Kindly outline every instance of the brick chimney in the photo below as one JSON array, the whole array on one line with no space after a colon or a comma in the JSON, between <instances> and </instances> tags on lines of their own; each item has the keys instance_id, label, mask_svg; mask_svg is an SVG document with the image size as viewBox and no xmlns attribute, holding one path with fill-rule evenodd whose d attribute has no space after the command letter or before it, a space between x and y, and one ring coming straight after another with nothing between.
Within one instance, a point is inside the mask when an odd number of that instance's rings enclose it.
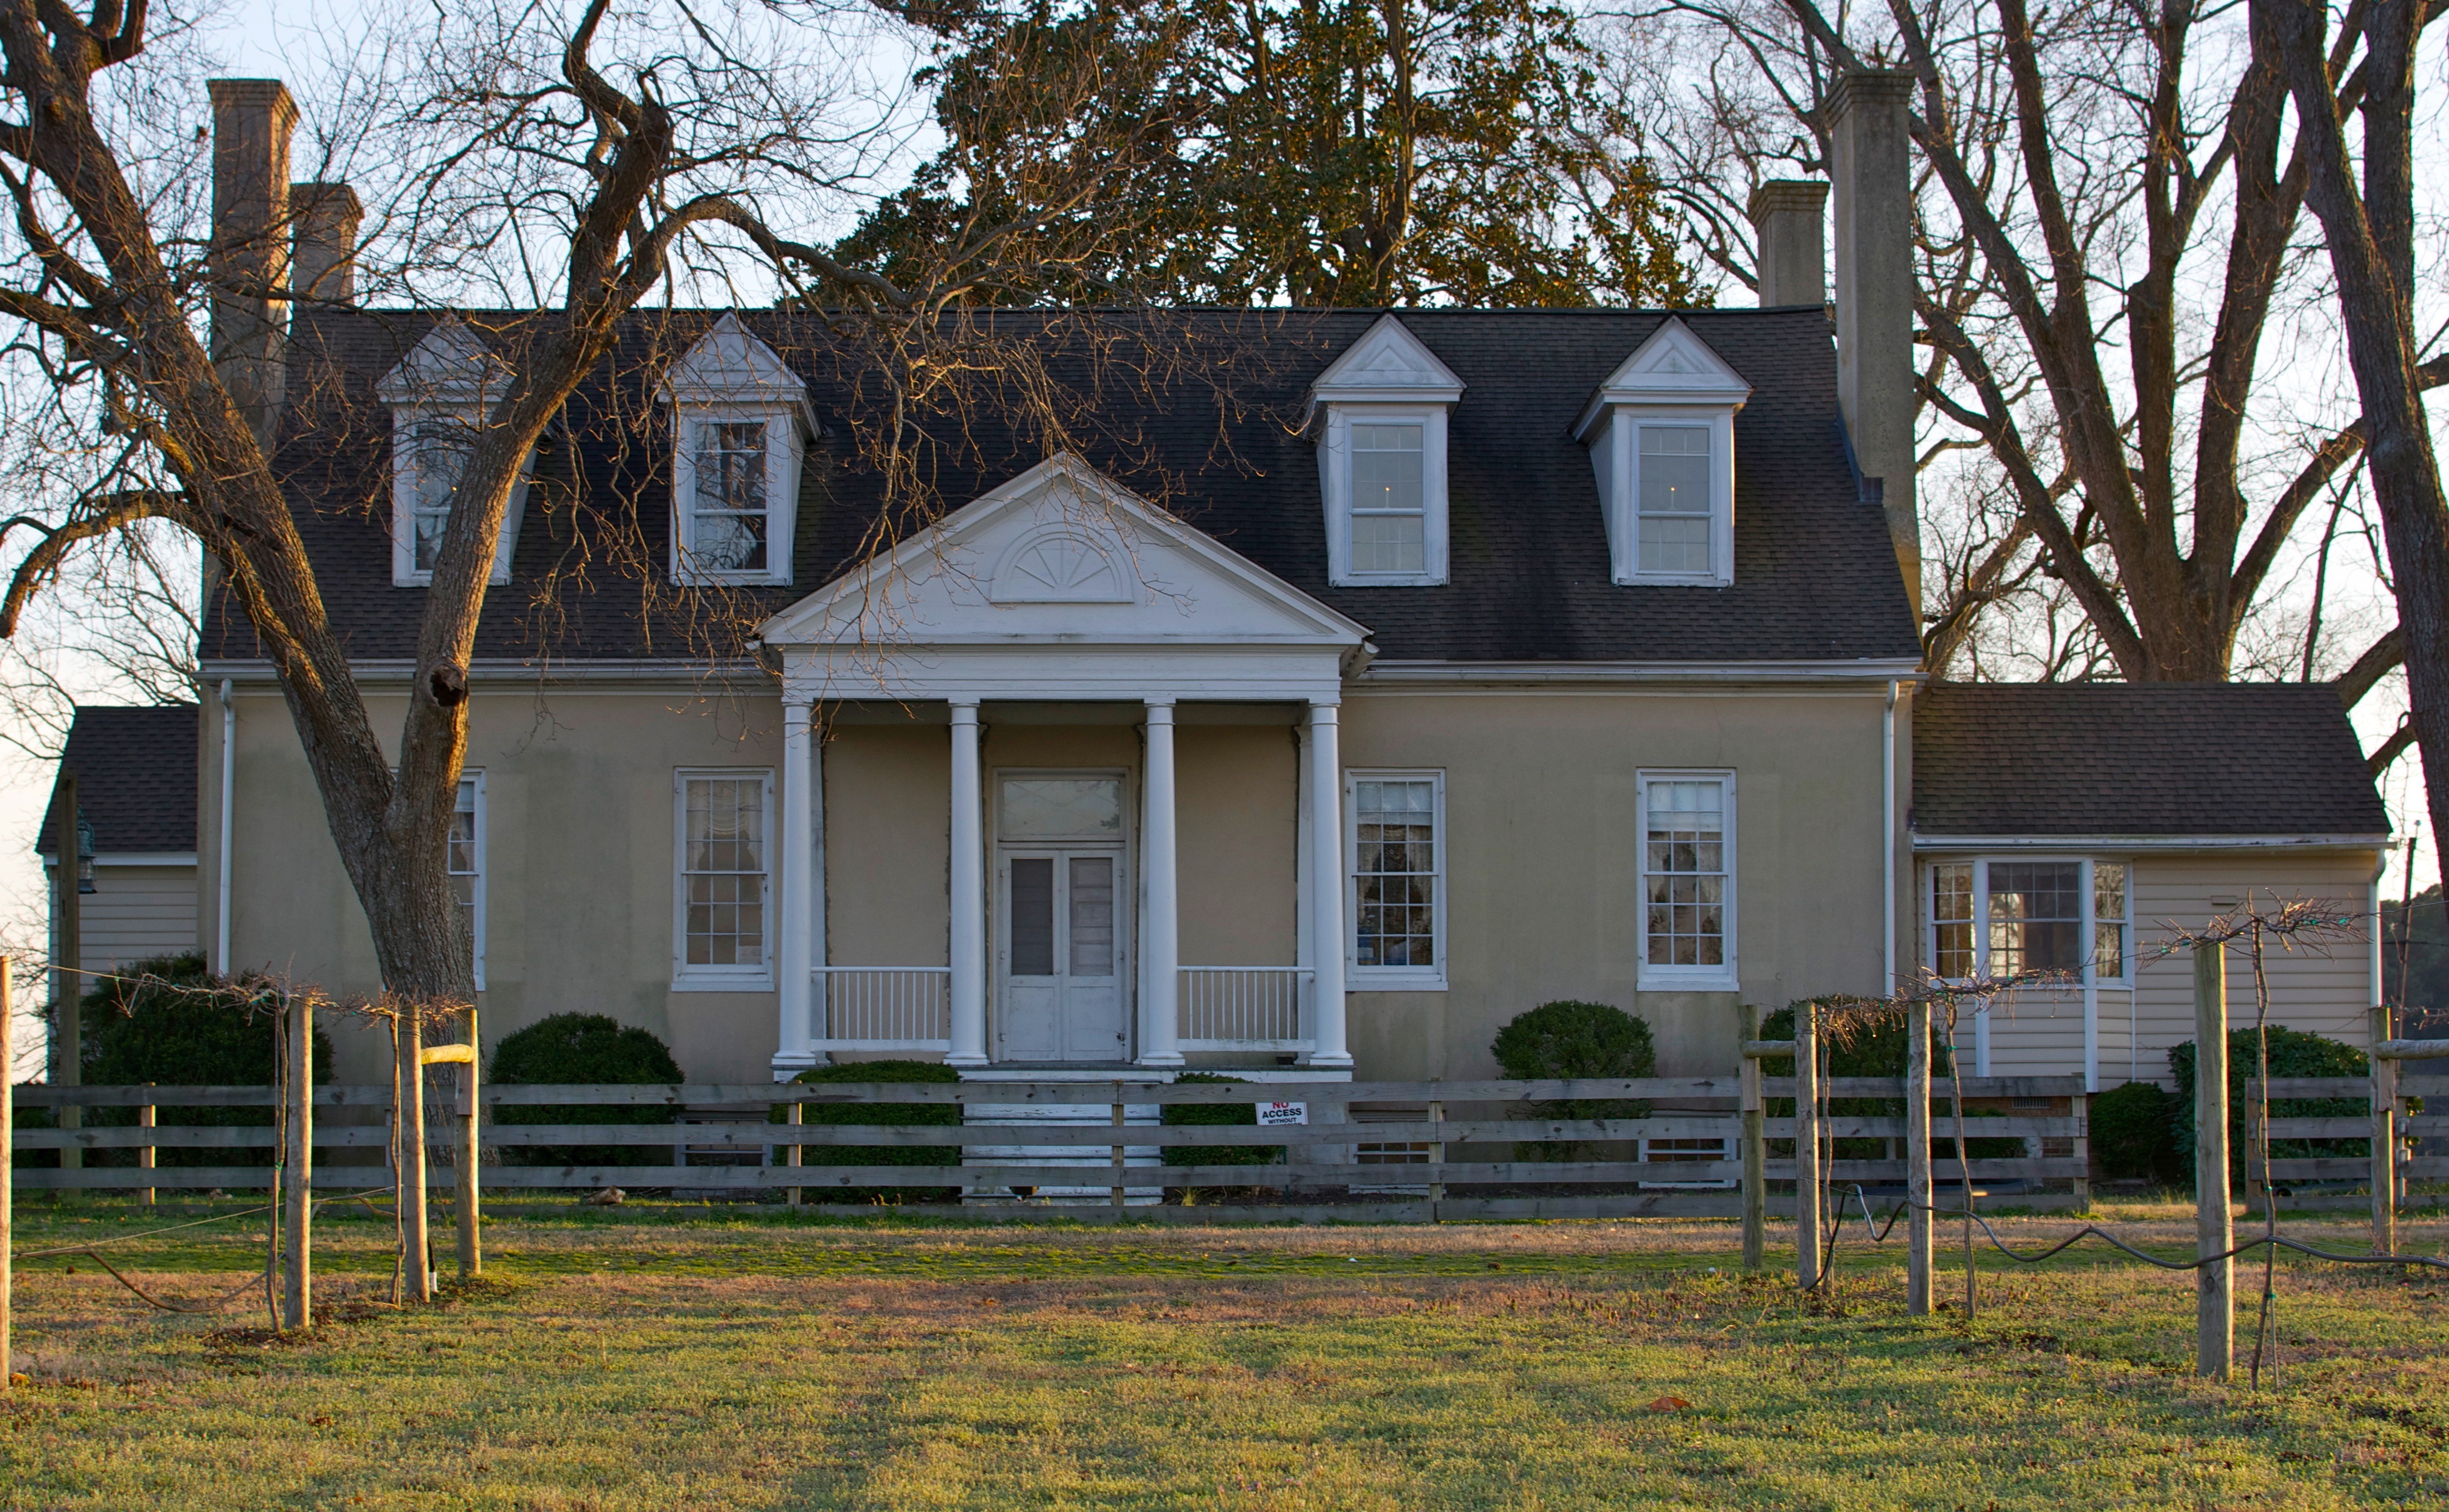
<instances>
[{"instance_id":1,"label":"brick chimney","mask_svg":"<svg viewBox=\"0 0 2449 1512\"><path fill-rule=\"evenodd\" d=\"M1912 604L1920 612L1920 571L1913 427L1913 232L1907 114L1914 79L1899 70L1861 70L1841 74L1825 106L1831 133L1840 405L1862 476L1880 481L1879 492Z\"/></svg>"},{"instance_id":2,"label":"brick chimney","mask_svg":"<svg viewBox=\"0 0 2449 1512\"><path fill-rule=\"evenodd\" d=\"M298 110L280 80L218 79L207 82L214 114L210 349L216 368L260 439L267 445L283 398L288 301L269 295L285 288L290 269L289 159Z\"/></svg>"},{"instance_id":3,"label":"brick chimney","mask_svg":"<svg viewBox=\"0 0 2449 1512\"><path fill-rule=\"evenodd\" d=\"M345 306L354 302L357 239L363 207L354 190L346 182L301 182L289 185L290 203L295 220L293 292L308 306Z\"/></svg>"},{"instance_id":4,"label":"brick chimney","mask_svg":"<svg viewBox=\"0 0 2449 1512\"><path fill-rule=\"evenodd\" d=\"M1757 186L1746 210L1755 229L1758 250L1759 304L1764 308L1804 305L1821 306L1826 303L1824 210L1830 185L1814 180L1771 180Z\"/></svg>"}]
</instances>

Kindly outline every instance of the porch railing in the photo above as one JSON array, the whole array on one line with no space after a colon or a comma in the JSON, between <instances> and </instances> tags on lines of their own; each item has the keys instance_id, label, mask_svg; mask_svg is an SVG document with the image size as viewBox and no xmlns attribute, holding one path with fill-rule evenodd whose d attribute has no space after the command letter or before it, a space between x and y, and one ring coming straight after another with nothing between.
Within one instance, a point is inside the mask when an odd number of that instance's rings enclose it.
<instances>
[{"instance_id":1,"label":"porch railing","mask_svg":"<svg viewBox=\"0 0 2449 1512\"><path fill-rule=\"evenodd\" d=\"M1307 1033L1307 1002L1314 973L1308 968L1286 967L1186 967L1180 968L1178 995L1180 1045L1186 1051L1244 1050L1307 1051L1315 1043Z\"/></svg>"},{"instance_id":2,"label":"porch railing","mask_svg":"<svg viewBox=\"0 0 2449 1512\"><path fill-rule=\"evenodd\" d=\"M820 1051L950 1051L950 967L823 967L814 968L814 1049Z\"/></svg>"}]
</instances>

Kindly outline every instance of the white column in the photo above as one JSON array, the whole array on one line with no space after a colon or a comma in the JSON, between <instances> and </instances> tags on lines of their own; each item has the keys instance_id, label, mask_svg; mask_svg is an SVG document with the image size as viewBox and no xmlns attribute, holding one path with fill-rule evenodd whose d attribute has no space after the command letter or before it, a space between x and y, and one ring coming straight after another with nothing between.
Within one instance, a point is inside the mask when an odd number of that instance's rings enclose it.
<instances>
[{"instance_id":1,"label":"white column","mask_svg":"<svg viewBox=\"0 0 2449 1512\"><path fill-rule=\"evenodd\" d=\"M1300 1026L1302 1038L1313 1038L1315 1023L1316 927L1312 871L1313 833L1316 818L1315 786L1310 770L1310 733L1305 721L1295 728L1297 813L1295 868L1296 889L1296 967L1311 972L1301 989Z\"/></svg>"},{"instance_id":2,"label":"white column","mask_svg":"<svg viewBox=\"0 0 2449 1512\"><path fill-rule=\"evenodd\" d=\"M1331 703L1312 702L1309 713L1309 783L1312 800L1309 856L1315 980L1314 1045L1304 1063L1324 1067L1349 1067L1353 1062L1347 1047L1344 986L1345 952L1343 825L1340 807L1341 778L1337 706Z\"/></svg>"},{"instance_id":3,"label":"white column","mask_svg":"<svg viewBox=\"0 0 2449 1512\"><path fill-rule=\"evenodd\" d=\"M987 1065L985 1011L987 961L978 713L976 699L954 699L951 704L952 766L950 808L950 934L948 957L951 980L951 1048L946 1063L956 1066Z\"/></svg>"},{"instance_id":4,"label":"white column","mask_svg":"<svg viewBox=\"0 0 2449 1512\"><path fill-rule=\"evenodd\" d=\"M1185 1062L1179 1048L1178 986L1179 981L1177 847L1173 707L1170 700L1151 699L1146 705L1145 824L1141 848L1145 914L1141 933L1146 989L1143 993L1139 1064L1150 1066L1179 1066Z\"/></svg>"},{"instance_id":5,"label":"white column","mask_svg":"<svg viewBox=\"0 0 2449 1512\"><path fill-rule=\"evenodd\" d=\"M812 1045L811 880L815 828L812 764L813 736L810 706L793 699L783 707L784 745L781 883L776 916L779 922L778 1041L771 1066L778 1081L817 1063Z\"/></svg>"}]
</instances>

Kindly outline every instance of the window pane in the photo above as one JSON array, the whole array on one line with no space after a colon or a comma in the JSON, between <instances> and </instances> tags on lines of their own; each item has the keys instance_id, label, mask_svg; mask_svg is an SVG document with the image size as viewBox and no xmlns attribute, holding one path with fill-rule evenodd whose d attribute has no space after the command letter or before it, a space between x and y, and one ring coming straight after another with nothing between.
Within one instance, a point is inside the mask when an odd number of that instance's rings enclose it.
<instances>
[{"instance_id":1,"label":"window pane","mask_svg":"<svg viewBox=\"0 0 2449 1512\"><path fill-rule=\"evenodd\" d=\"M1727 888L1724 826L1724 784L1719 780L1675 780L1650 781L1645 791L1647 821L1644 848L1644 923L1647 961L1655 966L1711 967L1726 966L1725 908Z\"/></svg>"},{"instance_id":2,"label":"window pane","mask_svg":"<svg viewBox=\"0 0 2449 1512\"><path fill-rule=\"evenodd\" d=\"M475 784L472 779L463 779L459 786L447 844L447 870L452 878L458 903L473 910L480 868L478 852Z\"/></svg>"},{"instance_id":3,"label":"window pane","mask_svg":"<svg viewBox=\"0 0 2449 1512\"><path fill-rule=\"evenodd\" d=\"M1359 966L1429 967L1437 964L1435 944L1436 889L1435 782L1431 780L1371 779L1354 782L1356 834L1356 961Z\"/></svg>"},{"instance_id":4,"label":"window pane","mask_svg":"<svg viewBox=\"0 0 2449 1512\"><path fill-rule=\"evenodd\" d=\"M1971 863L1943 863L1932 869L1932 910L1937 971L1940 977L1954 979L1969 978L1975 972L1974 948L1973 871Z\"/></svg>"},{"instance_id":5,"label":"window pane","mask_svg":"<svg viewBox=\"0 0 2449 1512\"><path fill-rule=\"evenodd\" d=\"M767 507L766 422L759 420L746 422L708 422L696 425L695 498L691 553L699 566L717 571L758 571L766 568Z\"/></svg>"},{"instance_id":6,"label":"window pane","mask_svg":"<svg viewBox=\"0 0 2449 1512\"><path fill-rule=\"evenodd\" d=\"M1416 514L1356 515L1353 520L1353 571L1364 573L1417 573L1425 570L1425 517Z\"/></svg>"},{"instance_id":7,"label":"window pane","mask_svg":"<svg viewBox=\"0 0 2449 1512\"><path fill-rule=\"evenodd\" d=\"M434 570L472 441L470 422L463 417L439 416L420 421L413 431L415 495L412 507L413 561L415 571L428 572Z\"/></svg>"},{"instance_id":8,"label":"window pane","mask_svg":"<svg viewBox=\"0 0 2449 1512\"><path fill-rule=\"evenodd\" d=\"M764 964L763 917L766 881L763 841L764 784L761 777L691 777L685 781L683 858L685 910L685 962L697 967L761 967Z\"/></svg>"},{"instance_id":9,"label":"window pane","mask_svg":"<svg viewBox=\"0 0 2449 1512\"><path fill-rule=\"evenodd\" d=\"M1119 840L1122 831L1122 784L1118 778L1027 778L1003 781L998 823L1003 836L1010 839L1080 839L1101 841Z\"/></svg>"},{"instance_id":10,"label":"window pane","mask_svg":"<svg viewBox=\"0 0 2449 1512\"><path fill-rule=\"evenodd\" d=\"M1357 424L1351 427L1353 502L1355 510L1386 510L1417 511L1423 507L1423 428L1418 425Z\"/></svg>"},{"instance_id":11,"label":"window pane","mask_svg":"<svg viewBox=\"0 0 2449 1512\"><path fill-rule=\"evenodd\" d=\"M1641 514L1707 514L1711 511L1709 433L1706 428L1642 427L1639 507Z\"/></svg>"},{"instance_id":12,"label":"window pane","mask_svg":"<svg viewBox=\"0 0 2449 1512\"><path fill-rule=\"evenodd\" d=\"M1054 975L1053 934L1053 862L1051 858L1014 858L1010 865L1010 933L1011 971L1013 976L1046 977Z\"/></svg>"},{"instance_id":13,"label":"window pane","mask_svg":"<svg viewBox=\"0 0 2449 1512\"><path fill-rule=\"evenodd\" d=\"M1656 517L1645 515L1638 526L1641 572L1699 574L1711 571L1712 522L1707 517Z\"/></svg>"},{"instance_id":14,"label":"window pane","mask_svg":"<svg viewBox=\"0 0 2449 1512\"><path fill-rule=\"evenodd\" d=\"M2127 868L2122 864L2095 862L2093 866L2094 890L2094 970L2100 978L2125 976L2127 893Z\"/></svg>"},{"instance_id":15,"label":"window pane","mask_svg":"<svg viewBox=\"0 0 2449 1512\"><path fill-rule=\"evenodd\" d=\"M2078 863L1993 863L1988 867L1989 971L1996 976L2081 969L2081 869Z\"/></svg>"},{"instance_id":16,"label":"window pane","mask_svg":"<svg viewBox=\"0 0 2449 1512\"><path fill-rule=\"evenodd\" d=\"M1068 932L1069 976L1104 978L1113 975L1114 952L1113 861L1111 857L1071 857L1069 865Z\"/></svg>"}]
</instances>

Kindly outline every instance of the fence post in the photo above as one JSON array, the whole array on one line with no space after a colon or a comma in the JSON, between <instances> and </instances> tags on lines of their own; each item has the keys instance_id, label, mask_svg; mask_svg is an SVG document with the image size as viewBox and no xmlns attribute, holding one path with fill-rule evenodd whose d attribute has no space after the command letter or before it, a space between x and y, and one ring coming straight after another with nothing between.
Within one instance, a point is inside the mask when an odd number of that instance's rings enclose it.
<instances>
[{"instance_id":1,"label":"fence post","mask_svg":"<svg viewBox=\"0 0 2449 1512\"><path fill-rule=\"evenodd\" d=\"M1907 1006L1906 1142L1906 1183L1908 1255L1907 1310L1911 1316L1927 1316L1931 1311L1933 1296L1933 1231L1931 1146L1932 1015L1929 1001L1918 998Z\"/></svg>"},{"instance_id":2,"label":"fence post","mask_svg":"<svg viewBox=\"0 0 2449 1512\"><path fill-rule=\"evenodd\" d=\"M786 1105L785 1120L787 1125L796 1130L803 1124L803 1104L795 1101ZM796 1169L803 1164L803 1147L795 1141L787 1147L787 1166ZM803 1202L803 1188L795 1185L787 1188L787 1204L795 1209Z\"/></svg>"},{"instance_id":3,"label":"fence post","mask_svg":"<svg viewBox=\"0 0 2449 1512\"><path fill-rule=\"evenodd\" d=\"M2227 1052L2224 945L2215 941L2193 945L2196 1031L2195 1110L2198 1261L2227 1254L2233 1246L2227 1140ZM2228 1377L2233 1364L2233 1259L2221 1258L2198 1265L2197 1374L2221 1379Z\"/></svg>"},{"instance_id":4,"label":"fence post","mask_svg":"<svg viewBox=\"0 0 2449 1512\"><path fill-rule=\"evenodd\" d=\"M146 1129L158 1128L157 1108L150 1103L139 1108L139 1127ZM157 1156L155 1146L148 1142L138 1151L140 1168L149 1170L157 1168ZM154 1205L157 1200L157 1189L148 1186L141 1189L140 1200L143 1205ZM145 1085L151 1086L157 1084L147 1081Z\"/></svg>"},{"instance_id":5,"label":"fence post","mask_svg":"<svg viewBox=\"0 0 2449 1512\"><path fill-rule=\"evenodd\" d=\"M313 1010L311 1000L289 999L284 1029L289 1037L285 1160L288 1165L286 1243L282 1324L285 1329L311 1328L311 1247L313 1129Z\"/></svg>"},{"instance_id":6,"label":"fence post","mask_svg":"<svg viewBox=\"0 0 2449 1512\"><path fill-rule=\"evenodd\" d=\"M2382 1055L2383 1043L2392 1038L2392 1012L2386 1005L2374 1005L2370 1009L2372 1050L2369 1060L2371 1131L2370 1140L2372 1247L2377 1254L2396 1254L2396 1120L2398 1062Z\"/></svg>"},{"instance_id":7,"label":"fence post","mask_svg":"<svg viewBox=\"0 0 2449 1512\"><path fill-rule=\"evenodd\" d=\"M467 1008L469 1056L462 1078L463 1102L458 1111L456 1190L457 1267L461 1280L472 1280L481 1273L480 1184L481 1137L480 1121L481 1043L477 1007L472 1003Z\"/></svg>"},{"instance_id":8,"label":"fence post","mask_svg":"<svg viewBox=\"0 0 2449 1512\"><path fill-rule=\"evenodd\" d=\"M1756 1005L1745 1004L1741 1008L1742 1041L1740 1059L1740 1130L1742 1175L1742 1247L1744 1270L1757 1273L1764 1264L1764 1239L1765 1148L1761 1062L1747 1047L1761 1037L1761 1011Z\"/></svg>"},{"instance_id":9,"label":"fence post","mask_svg":"<svg viewBox=\"0 0 2449 1512\"><path fill-rule=\"evenodd\" d=\"M2077 1164L2077 1174L2073 1177L2072 1188L2077 1212L2090 1211L2091 1184L2089 1178L2089 1093L2079 1092L2071 1097L2071 1110L2076 1127L2073 1141L2073 1156Z\"/></svg>"},{"instance_id":10,"label":"fence post","mask_svg":"<svg viewBox=\"0 0 2449 1512\"><path fill-rule=\"evenodd\" d=\"M1109 1204L1118 1212L1126 1207L1127 1193L1122 1175L1126 1165L1126 1147L1118 1142L1110 1146L1110 1159L1113 1185L1109 1189ZM1112 1127L1118 1130L1125 1126L1126 1109L1122 1085L1118 1081L1114 1085L1110 1115Z\"/></svg>"},{"instance_id":11,"label":"fence post","mask_svg":"<svg viewBox=\"0 0 2449 1512\"><path fill-rule=\"evenodd\" d=\"M401 1234L401 1273L408 1301L426 1302L434 1300L427 1204L426 1135L423 1103L422 1029L419 1004L400 1003L395 1022L397 1042L394 1069L394 1121L396 1152L395 1187Z\"/></svg>"},{"instance_id":12,"label":"fence post","mask_svg":"<svg viewBox=\"0 0 2449 1512\"><path fill-rule=\"evenodd\" d=\"M1431 1182L1429 1187L1430 1215L1432 1223L1438 1221L1437 1207L1445 1198L1445 1184L1440 1180ZM1446 1147L1440 1129L1437 1138L1433 1141L1430 1154L1430 1162L1441 1167L1446 1161ZM1441 1125L1446 1120L1444 1101L1436 1101L1429 1103L1429 1118L1433 1124Z\"/></svg>"},{"instance_id":13,"label":"fence post","mask_svg":"<svg viewBox=\"0 0 2449 1512\"><path fill-rule=\"evenodd\" d=\"M1807 1291L1819 1282L1821 1265L1820 1158L1817 1112L1817 1043L1816 1004L1806 999L1797 1005L1795 1025L1795 1177L1798 1285Z\"/></svg>"},{"instance_id":14,"label":"fence post","mask_svg":"<svg viewBox=\"0 0 2449 1512\"><path fill-rule=\"evenodd\" d=\"M12 1365L10 1347L11 1305L11 1248L14 1063L13 1059L13 957L0 954L0 1397L10 1391Z\"/></svg>"}]
</instances>

